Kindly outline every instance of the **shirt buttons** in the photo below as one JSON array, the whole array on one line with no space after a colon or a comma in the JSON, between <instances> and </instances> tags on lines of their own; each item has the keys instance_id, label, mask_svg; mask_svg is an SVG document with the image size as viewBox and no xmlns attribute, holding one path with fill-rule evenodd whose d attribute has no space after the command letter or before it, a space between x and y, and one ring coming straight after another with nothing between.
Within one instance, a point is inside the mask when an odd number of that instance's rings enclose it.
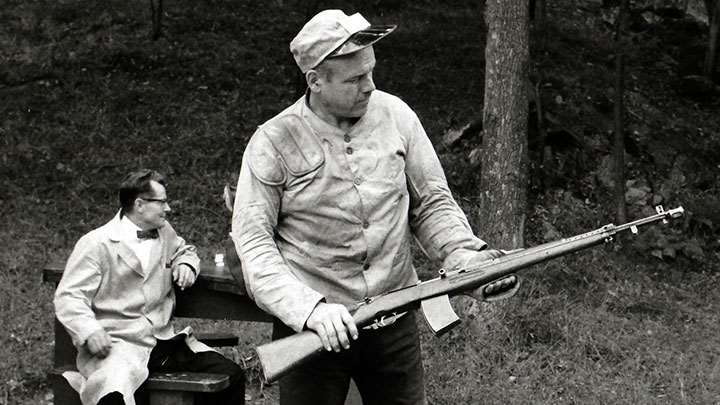
<instances>
[{"instance_id":1,"label":"shirt buttons","mask_svg":"<svg viewBox=\"0 0 720 405\"><path fill-rule=\"evenodd\" d=\"M350 136L346 134L344 137L344 141L349 143L351 141L351 137Z\"/></svg>"},{"instance_id":2,"label":"shirt buttons","mask_svg":"<svg viewBox=\"0 0 720 405\"><path fill-rule=\"evenodd\" d=\"M349 154L353 154L353 152L354 152L352 147L347 147L346 149L346 153Z\"/></svg>"}]
</instances>

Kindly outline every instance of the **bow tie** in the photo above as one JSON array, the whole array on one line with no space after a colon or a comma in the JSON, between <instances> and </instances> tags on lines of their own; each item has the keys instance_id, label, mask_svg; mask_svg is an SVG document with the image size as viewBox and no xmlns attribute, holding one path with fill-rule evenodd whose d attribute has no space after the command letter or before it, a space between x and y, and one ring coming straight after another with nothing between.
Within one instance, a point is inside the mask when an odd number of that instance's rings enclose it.
<instances>
[{"instance_id":1,"label":"bow tie","mask_svg":"<svg viewBox=\"0 0 720 405\"><path fill-rule=\"evenodd\" d=\"M146 239L154 239L158 238L159 234L157 229L152 229L145 231L140 231L142 230L137 231L137 238L141 240Z\"/></svg>"}]
</instances>

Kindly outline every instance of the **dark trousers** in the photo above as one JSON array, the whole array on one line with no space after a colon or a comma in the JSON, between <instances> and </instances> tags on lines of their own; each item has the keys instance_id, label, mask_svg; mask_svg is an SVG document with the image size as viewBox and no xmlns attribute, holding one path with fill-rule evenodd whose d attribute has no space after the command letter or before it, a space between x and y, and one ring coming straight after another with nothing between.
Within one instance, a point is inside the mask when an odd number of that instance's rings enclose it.
<instances>
[{"instance_id":1,"label":"dark trousers","mask_svg":"<svg viewBox=\"0 0 720 405\"><path fill-rule=\"evenodd\" d=\"M410 312L393 324L377 330L361 330L358 341L351 341L351 348L338 353L326 352L321 353L280 379L280 405L343 405L347 394L351 377L355 382L365 405L381 405L388 404L417 405L426 404L419 338L414 312ZM288 336L294 333L290 328L276 320L273 330L273 340Z\"/></svg>"},{"instance_id":2,"label":"dark trousers","mask_svg":"<svg viewBox=\"0 0 720 405\"><path fill-rule=\"evenodd\" d=\"M151 353L148 368L150 372L171 372L180 371L224 374L229 376L230 386L224 390L217 393L196 394L198 404L216 405L233 404L244 404L245 392L245 375L243 369L234 362L215 352L204 352L194 353L188 348L183 339L165 341L159 341ZM125 405L122 397L119 393L115 392L104 396L97 405ZM142 403L147 403L147 393L142 389L136 392L136 399Z\"/></svg>"}]
</instances>

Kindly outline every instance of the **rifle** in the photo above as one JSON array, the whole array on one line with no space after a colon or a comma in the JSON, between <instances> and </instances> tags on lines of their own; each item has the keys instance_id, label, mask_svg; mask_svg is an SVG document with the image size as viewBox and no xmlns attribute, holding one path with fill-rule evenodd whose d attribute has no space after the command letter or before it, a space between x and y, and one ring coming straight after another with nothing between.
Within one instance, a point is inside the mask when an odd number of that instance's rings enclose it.
<instances>
[{"instance_id":1,"label":"rifle","mask_svg":"<svg viewBox=\"0 0 720 405\"><path fill-rule=\"evenodd\" d=\"M463 293L487 301L493 301L513 296L521 283L515 274L518 270L606 242L611 242L615 234L629 229L635 235L639 226L661 221L666 224L669 218L677 218L683 215L684 209L680 207L666 211L660 206L656 206L657 214L618 226L610 224L586 233L524 249L514 250L503 256L455 271L439 270L439 277L369 298L354 305L350 312L359 327L382 327L390 324L405 311L420 307L429 326L436 335L440 335L458 324L460 320L450 305L449 297ZM318 335L308 330L257 347L256 352L261 363L265 379L269 382L275 381L297 365L323 350L323 345Z\"/></svg>"}]
</instances>

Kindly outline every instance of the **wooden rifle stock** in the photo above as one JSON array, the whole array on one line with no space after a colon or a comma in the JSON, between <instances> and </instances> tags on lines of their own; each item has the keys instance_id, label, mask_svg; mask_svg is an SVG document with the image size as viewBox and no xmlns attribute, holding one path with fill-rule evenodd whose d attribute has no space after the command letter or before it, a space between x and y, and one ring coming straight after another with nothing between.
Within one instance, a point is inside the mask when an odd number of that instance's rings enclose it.
<instances>
[{"instance_id":1,"label":"wooden rifle stock","mask_svg":"<svg viewBox=\"0 0 720 405\"><path fill-rule=\"evenodd\" d=\"M324 348L319 336L311 331L307 330L285 338L280 339L264 345L258 346L256 352L261 363L265 380L271 382L276 380L289 371L295 366L308 359L314 354L321 352Z\"/></svg>"},{"instance_id":2,"label":"wooden rifle stock","mask_svg":"<svg viewBox=\"0 0 720 405\"><path fill-rule=\"evenodd\" d=\"M374 323L383 327L385 318L419 306L423 302L436 302L440 299L472 291L480 291L472 296L490 301L496 295L503 297L510 296L504 293L517 286L518 278L513 274L518 270L605 242L609 242L616 233L627 230L636 233L639 226L682 216L684 212L682 207L664 211L661 207L657 207L657 214L625 224L617 226L610 224L590 232L525 249L518 250L501 257L459 270L448 272L441 270L440 277L386 293L358 303L352 313L357 326L362 327ZM256 351L262 366L265 380L271 382L280 378L294 367L325 349L318 335L311 331L304 331L257 347ZM458 319L448 304L440 310L443 319ZM435 328L435 324L427 311L423 311L426 319L436 333L444 332L446 328ZM451 312L452 316L447 316L447 311Z\"/></svg>"}]
</instances>

